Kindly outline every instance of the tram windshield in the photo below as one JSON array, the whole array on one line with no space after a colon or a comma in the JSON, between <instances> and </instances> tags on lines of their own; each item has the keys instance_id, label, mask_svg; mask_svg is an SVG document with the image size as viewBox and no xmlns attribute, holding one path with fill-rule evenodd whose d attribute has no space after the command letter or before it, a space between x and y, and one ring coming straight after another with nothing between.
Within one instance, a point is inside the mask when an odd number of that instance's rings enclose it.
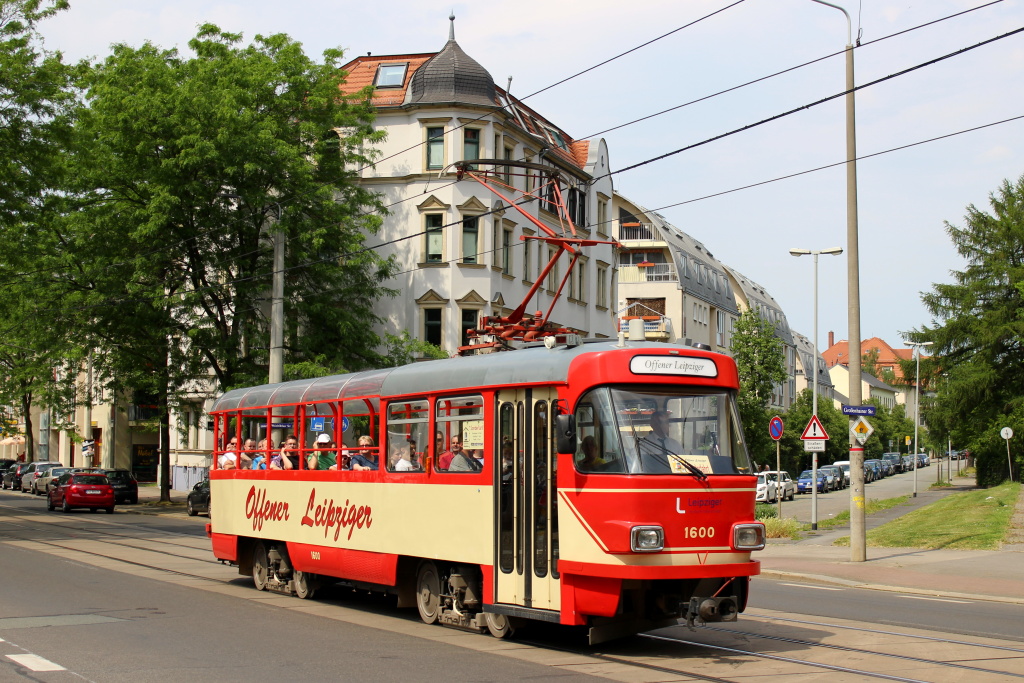
<instances>
[{"instance_id":1,"label":"tram windshield","mask_svg":"<svg viewBox=\"0 0 1024 683\"><path fill-rule=\"evenodd\" d=\"M604 387L588 392L578 403L575 414L579 447L574 461L578 470L585 473L630 474L675 474L703 478L710 474L752 474L753 470L743 437L734 398L726 392L668 389L654 391Z\"/></svg>"}]
</instances>

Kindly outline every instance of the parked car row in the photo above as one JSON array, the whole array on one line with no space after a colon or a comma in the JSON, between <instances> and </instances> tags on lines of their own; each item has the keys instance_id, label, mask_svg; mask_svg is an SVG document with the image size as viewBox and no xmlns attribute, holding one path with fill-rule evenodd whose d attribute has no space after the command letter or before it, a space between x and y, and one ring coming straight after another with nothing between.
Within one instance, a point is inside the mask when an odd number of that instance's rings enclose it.
<instances>
[{"instance_id":1,"label":"parked car row","mask_svg":"<svg viewBox=\"0 0 1024 683\"><path fill-rule=\"evenodd\" d=\"M868 459L864 461L864 470L865 482L869 483L891 475L913 470L914 464L914 456L910 455L901 456L897 453L887 453L878 459ZM850 483L850 461L838 461L830 465L823 465L818 468L817 491L821 493L848 487ZM805 470L800 475L797 484L797 493L810 493L814 488L812 470ZM930 462L926 454L918 454L918 467L928 466ZM838 470L838 476L832 470Z\"/></svg>"},{"instance_id":2,"label":"parked car row","mask_svg":"<svg viewBox=\"0 0 1024 683\"><path fill-rule=\"evenodd\" d=\"M116 503L138 504L138 483L134 474L126 469L80 468L68 467L59 462L37 462L32 463L16 462L6 465L0 463L0 472L2 476L0 488L28 492L38 495L47 495L61 476L68 473L90 473L101 474L107 477L109 485L113 488Z\"/></svg>"}]
</instances>

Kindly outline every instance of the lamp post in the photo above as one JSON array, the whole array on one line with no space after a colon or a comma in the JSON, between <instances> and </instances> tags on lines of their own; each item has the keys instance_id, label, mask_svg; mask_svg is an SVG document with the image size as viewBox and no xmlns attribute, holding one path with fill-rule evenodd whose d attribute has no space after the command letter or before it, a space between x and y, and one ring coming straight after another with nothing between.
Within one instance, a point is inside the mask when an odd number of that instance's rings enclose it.
<instances>
[{"instance_id":1,"label":"lamp post","mask_svg":"<svg viewBox=\"0 0 1024 683\"><path fill-rule=\"evenodd\" d=\"M812 416L817 419L817 367L818 301L818 258L819 254L839 255L843 253L841 246L822 250L790 249L789 253L796 257L807 255L813 255L813 315L812 358ZM811 524L812 530L817 530L817 471L818 467L817 452L812 452L812 507Z\"/></svg>"},{"instance_id":2,"label":"lamp post","mask_svg":"<svg viewBox=\"0 0 1024 683\"><path fill-rule=\"evenodd\" d=\"M862 398L861 375L861 352L857 186L855 125L854 68L852 24L849 14L840 6L824 0L811 0L818 3L841 11L847 20L848 38L846 49L845 81L847 174L847 246L849 375L850 379L849 398L851 405L860 405ZM854 420L851 416L849 433L850 443L851 490L850 542L851 561L866 562L865 489L863 465L863 447L855 440L852 429Z\"/></svg>"},{"instance_id":3,"label":"lamp post","mask_svg":"<svg viewBox=\"0 0 1024 683\"><path fill-rule=\"evenodd\" d=\"M920 419L920 351L921 347L931 346L933 342L906 342L906 345L913 348L916 361L915 390L915 413L914 446L913 461L914 467L913 490L913 497L917 497L918 444L918 431Z\"/></svg>"}]
</instances>

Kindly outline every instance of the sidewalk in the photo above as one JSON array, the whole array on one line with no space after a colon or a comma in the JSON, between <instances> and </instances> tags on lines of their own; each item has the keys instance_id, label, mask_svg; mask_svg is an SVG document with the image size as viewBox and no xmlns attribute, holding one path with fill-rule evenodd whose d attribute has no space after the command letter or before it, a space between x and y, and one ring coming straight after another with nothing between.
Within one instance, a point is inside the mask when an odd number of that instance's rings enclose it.
<instances>
[{"instance_id":1,"label":"sidewalk","mask_svg":"<svg viewBox=\"0 0 1024 683\"><path fill-rule=\"evenodd\" d=\"M170 503L160 503L160 487L153 485L139 485L139 505L126 505L118 506L118 510L135 514L159 515L164 514L184 515L188 491L170 490Z\"/></svg>"},{"instance_id":2,"label":"sidewalk","mask_svg":"<svg viewBox=\"0 0 1024 683\"><path fill-rule=\"evenodd\" d=\"M773 541L755 557L761 561L761 575L770 578L811 581L878 590L901 591L941 597L981 599L1024 604L1024 489L1016 504L1012 525L1014 529L1007 543L998 551L926 550L908 548L866 548L866 562L850 562L850 547L832 545L833 541L849 534L849 527L842 527L820 532L800 541ZM974 479L954 477L952 486L945 489L927 489L903 505L869 516L866 520L866 529L871 529L953 493L974 489Z\"/></svg>"}]
</instances>

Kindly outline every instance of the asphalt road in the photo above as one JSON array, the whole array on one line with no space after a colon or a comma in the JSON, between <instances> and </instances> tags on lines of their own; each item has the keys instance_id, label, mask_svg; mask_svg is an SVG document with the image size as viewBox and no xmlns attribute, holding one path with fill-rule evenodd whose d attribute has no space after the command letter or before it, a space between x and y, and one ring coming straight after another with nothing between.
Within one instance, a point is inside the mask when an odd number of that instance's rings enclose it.
<instances>
[{"instance_id":1,"label":"asphalt road","mask_svg":"<svg viewBox=\"0 0 1024 683\"><path fill-rule=\"evenodd\" d=\"M689 668L699 660L706 674L728 675L739 660L706 655L699 649L628 639L608 649L618 658L614 665L572 651L573 639L541 630L541 637L509 642L420 623L414 610L398 610L389 598L332 588L310 601L254 591L250 580L213 561L203 529L207 518L78 513L46 513L42 499L3 491L0 495L0 574L8 579L0 586L0 681L151 681L200 680L260 682L358 680L362 681L595 680L591 673L618 680L654 680L617 662L630 658L674 667L679 656ZM777 632L770 615L816 622L800 630L823 640L878 642L890 638L869 632L834 631L822 622L832 619L860 627L910 627L930 633L969 633L1019 642L1024 607L972 601L931 601L898 594L804 585L758 578L754 582L749 614L741 615L740 626ZM682 626L669 631L683 638L715 638L714 630L695 635ZM63 671L41 671L30 667L42 660L67 668ZM802 656L809 646L794 646ZM927 642L914 648L930 652ZM784 680L767 674L761 680Z\"/></svg>"}]
</instances>

